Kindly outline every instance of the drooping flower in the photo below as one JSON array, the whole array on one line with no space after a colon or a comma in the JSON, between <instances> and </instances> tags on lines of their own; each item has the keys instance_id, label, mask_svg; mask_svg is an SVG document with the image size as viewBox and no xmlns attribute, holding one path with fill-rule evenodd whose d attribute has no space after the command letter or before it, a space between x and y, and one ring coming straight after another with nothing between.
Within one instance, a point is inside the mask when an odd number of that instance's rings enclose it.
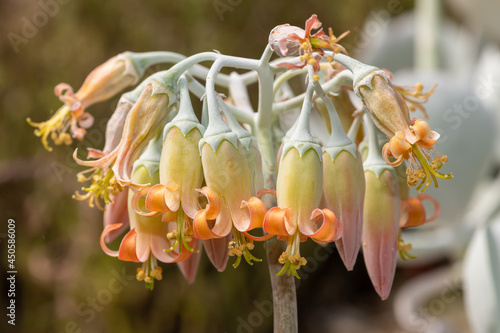
<instances>
[{"instance_id":1,"label":"drooping flower","mask_svg":"<svg viewBox=\"0 0 500 333\"><path fill-rule=\"evenodd\" d=\"M64 104L48 121L40 123L32 122L28 117L28 123L32 126L36 127L35 134L41 138L42 143L47 150L52 150L47 141L49 137L53 140L55 144L71 144L72 138L80 140L84 138L86 131L93 123L93 117L89 113L85 111L89 106L108 99L112 97L124 89L136 83L142 74L138 72L131 58L128 54L124 53L116 56L110 59L95 69L88 75L81 88L75 94L72 88L68 84L62 83L55 87L55 93ZM71 132L71 137L67 132Z\"/></svg>"},{"instance_id":2,"label":"drooping flower","mask_svg":"<svg viewBox=\"0 0 500 333\"><path fill-rule=\"evenodd\" d=\"M349 31L344 32L341 36L337 37L333 35L333 31L329 27L329 36L321 29L322 24L318 19L315 13L306 21L305 30L296 27L284 25L276 27L271 33L269 40L272 48L279 55L295 55L297 48L301 63L296 64L284 62L277 65L289 69L297 69L302 68L309 64L314 67L314 72L318 72L321 68L319 63L324 53L324 48L330 49L335 53L342 52L347 53L345 49L337 43L349 33ZM333 58L328 57L328 62L333 63ZM315 52L318 54L315 58L313 54ZM312 30L319 30L313 34ZM291 50L294 52L287 52Z\"/></svg>"},{"instance_id":3,"label":"drooping flower","mask_svg":"<svg viewBox=\"0 0 500 333\"><path fill-rule=\"evenodd\" d=\"M121 223L113 224L106 227L101 236L101 246L104 252L110 256L117 257L121 260L144 263L137 271L137 279L145 281L148 288L153 289L154 279L158 280L162 280L162 269L158 266L157 261L169 263L182 261L188 259L192 252L186 250L178 252L175 248L170 251L163 251L166 249L171 249L173 241L167 236L174 231L171 227L171 224L163 222L161 216L146 217L138 214L132 209L132 201L134 193L130 188L129 193L128 207L131 230L125 235L121 243L118 251L114 251L108 248L105 243L105 239L108 233L121 227ZM134 171L132 176L134 181L140 183L158 183L159 179L158 170L152 176L147 167L143 165L139 165ZM189 246L193 248L196 247L196 239L188 239ZM182 223L189 223L187 219L183 219Z\"/></svg>"},{"instance_id":4,"label":"drooping flower","mask_svg":"<svg viewBox=\"0 0 500 333\"><path fill-rule=\"evenodd\" d=\"M114 194L124 186L138 186L131 181L132 165L149 141L155 137L164 123L173 102L172 97L172 92L156 81L152 79L145 87L137 101L127 115L119 144L111 151L96 160L85 161L78 158L76 149L73 155L78 164L89 167L90 168L78 174L79 181L91 180L91 186L82 189L86 194L75 193L74 198L78 200L88 200L90 206L97 205L102 208L101 199L105 203L110 202L109 194ZM91 151L90 156L95 156L95 153Z\"/></svg>"},{"instance_id":5,"label":"drooping flower","mask_svg":"<svg viewBox=\"0 0 500 333\"><path fill-rule=\"evenodd\" d=\"M408 184L417 188L421 193L434 181L437 188L437 178L446 179L454 178L451 174L443 174L438 171L447 161L446 155L442 155L433 147L440 135L431 129L426 121L415 118L410 120L408 108L404 100L387 79L384 72L380 70L374 70L358 81L355 89L369 112L375 124L391 140L383 148L383 157L388 164L395 166L401 164L403 160L407 160L408 170ZM389 159L396 158L395 162Z\"/></svg>"},{"instance_id":6,"label":"drooping flower","mask_svg":"<svg viewBox=\"0 0 500 333\"><path fill-rule=\"evenodd\" d=\"M351 151L345 150L340 151L336 156L331 157L329 151L324 151L323 156L323 192L327 208L329 208L337 217L341 223L343 228L343 236L335 242L338 250L339 254L348 270L352 270L354 266L361 244L361 240L363 217L363 207L365 187L365 182L363 174L363 168L361 156L354 146L355 157Z\"/></svg>"},{"instance_id":7,"label":"drooping flower","mask_svg":"<svg viewBox=\"0 0 500 333\"><path fill-rule=\"evenodd\" d=\"M363 253L366 267L373 285L380 296L384 301L388 296L391 289L395 271L398 248L399 225L401 206L395 173L389 165L384 168L381 165L379 170L369 170L365 171L366 190L365 193L362 237Z\"/></svg>"},{"instance_id":8,"label":"drooping flower","mask_svg":"<svg viewBox=\"0 0 500 333\"><path fill-rule=\"evenodd\" d=\"M198 146L205 129L199 122L191 104L186 78L182 77L179 81L179 88L180 94L178 106L179 112L164 128L159 166L160 178L160 183L151 187L145 187L136 193L133 200L133 206L136 213L145 216L154 216L162 214L165 222L177 222L174 231L169 234L170 239L174 242L172 248L186 249L192 252L197 251L189 246L187 240L193 238L193 220L200 209L198 198L200 193L196 189L202 188L203 178L203 172L201 159ZM210 260L219 271L224 270L228 256L227 243L230 241L223 238L215 240L203 240L204 247ZM189 281L188 272L193 272L188 263L181 265ZM146 212L138 206L139 200L145 195ZM190 223L179 223L179 217L186 216Z\"/></svg>"},{"instance_id":9,"label":"drooping flower","mask_svg":"<svg viewBox=\"0 0 500 333\"><path fill-rule=\"evenodd\" d=\"M161 155L159 161L160 182L156 185L142 188L136 195L133 203L136 213L146 216L152 216L163 214L165 222L176 221L181 221L185 214L191 222L199 210L198 195L197 189L201 188L203 181L203 171L198 146L205 129L199 122L194 113L191 103L186 79L182 77L179 83L180 97L178 107L179 111L172 121L165 126L162 135ZM185 223L177 223L176 232L171 235L172 239L176 241L175 245L193 251L186 242L186 238L193 238L192 222L187 230ZM138 201L146 194L145 207L148 212L142 211L138 206Z\"/></svg>"},{"instance_id":10,"label":"drooping flower","mask_svg":"<svg viewBox=\"0 0 500 333\"><path fill-rule=\"evenodd\" d=\"M195 233L199 239L206 239L224 237L230 233L233 226L240 232L246 232L262 226L263 219L267 210L262 202L256 197L252 196L252 179L244 148L241 143L237 140L237 148L232 142L225 140L219 144L215 152L207 142L203 144L201 149L206 185L199 192L209 200L207 206L197 213L194 221ZM212 227L211 225L210 220L216 220Z\"/></svg>"},{"instance_id":11,"label":"drooping flower","mask_svg":"<svg viewBox=\"0 0 500 333\"><path fill-rule=\"evenodd\" d=\"M315 149L310 149L301 154L296 148L292 147L287 152L285 148L279 167L276 189L277 201L277 207L270 208L265 217L263 227L267 233L275 235L288 242L287 250L281 256L280 263L284 264L281 274L288 272L298 277L296 270L307 263L305 259L300 256L300 242L308 237L319 243L327 243L337 240L342 234L342 226L331 210L327 209L319 209L322 193L322 178L323 173L321 159Z\"/></svg>"}]
</instances>

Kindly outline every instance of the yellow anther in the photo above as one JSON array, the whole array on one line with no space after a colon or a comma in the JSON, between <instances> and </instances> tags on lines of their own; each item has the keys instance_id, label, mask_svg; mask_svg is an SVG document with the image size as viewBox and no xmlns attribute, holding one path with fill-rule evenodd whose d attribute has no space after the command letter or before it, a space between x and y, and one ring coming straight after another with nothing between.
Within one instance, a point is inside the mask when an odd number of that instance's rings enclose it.
<instances>
[{"instance_id":1,"label":"yellow anther","mask_svg":"<svg viewBox=\"0 0 500 333\"><path fill-rule=\"evenodd\" d=\"M332 56L327 56L327 61L330 63L332 63L334 60Z\"/></svg>"},{"instance_id":2,"label":"yellow anther","mask_svg":"<svg viewBox=\"0 0 500 333\"><path fill-rule=\"evenodd\" d=\"M412 103L408 103L408 107L409 111L413 111L412 112L416 110L416 108L414 104Z\"/></svg>"},{"instance_id":3,"label":"yellow anther","mask_svg":"<svg viewBox=\"0 0 500 333\"><path fill-rule=\"evenodd\" d=\"M146 274L145 273L142 269L143 268L137 268L137 271L136 278L139 282L140 281L144 280L146 278Z\"/></svg>"},{"instance_id":4,"label":"yellow anther","mask_svg":"<svg viewBox=\"0 0 500 333\"><path fill-rule=\"evenodd\" d=\"M301 45L301 48L305 50L309 48L309 44L307 42L303 42Z\"/></svg>"},{"instance_id":5,"label":"yellow anther","mask_svg":"<svg viewBox=\"0 0 500 333\"><path fill-rule=\"evenodd\" d=\"M232 249L236 247L236 242L234 239L232 240L228 243L228 248Z\"/></svg>"},{"instance_id":6,"label":"yellow anther","mask_svg":"<svg viewBox=\"0 0 500 333\"><path fill-rule=\"evenodd\" d=\"M285 264L288 258L288 254L285 252L283 252L280 256L279 260L278 260L280 264Z\"/></svg>"},{"instance_id":7,"label":"yellow anther","mask_svg":"<svg viewBox=\"0 0 500 333\"><path fill-rule=\"evenodd\" d=\"M153 279L149 276L148 276L144 278L145 283L149 283L153 282Z\"/></svg>"},{"instance_id":8,"label":"yellow anther","mask_svg":"<svg viewBox=\"0 0 500 333\"><path fill-rule=\"evenodd\" d=\"M420 94L423 90L424 87L422 83L419 82L415 84L415 87L416 89L419 93Z\"/></svg>"},{"instance_id":9,"label":"yellow anther","mask_svg":"<svg viewBox=\"0 0 500 333\"><path fill-rule=\"evenodd\" d=\"M316 59L312 58L310 59L308 59L307 62L309 65L315 65L316 63Z\"/></svg>"},{"instance_id":10,"label":"yellow anther","mask_svg":"<svg viewBox=\"0 0 500 333\"><path fill-rule=\"evenodd\" d=\"M178 234L177 230L173 230L172 232L167 233L166 237L170 240L177 240L179 234Z\"/></svg>"},{"instance_id":11,"label":"yellow anther","mask_svg":"<svg viewBox=\"0 0 500 333\"><path fill-rule=\"evenodd\" d=\"M246 248L249 250L253 250L255 246L252 242L248 242L250 243L246 243Z\"/></svg>"},{"instance_id":12,"label":"yellow anther","mask_svg":"<svg viewBox=\"0 0 500 333\"><path fill-rule=\"evenodd\" d=\"M314 81L318 82L320 78L319 75L314 75L313 78Z\"/></svg>"},{"instance_id":13,"label":"yellow anther","mask_svg":"<svg viewBox=\"0 0 500 333\"><path fill-rule=\"evenodd\" d=\"M77 174L77 181L80 182L84 182L88 180L87 177L86 177L82 174Z\"/></svg>"},{"instance_id":14,"label":"yellow anther","mask_svg":"<svg viewBox=\"0 0 500 333\"><path fill-rule=\"evenodd\" d=\"M150 274L151 277L159 281L160 280L162 280L162 269L161 267L157 267L157 268L151 271Z\"/></svg>"}]
</instances>

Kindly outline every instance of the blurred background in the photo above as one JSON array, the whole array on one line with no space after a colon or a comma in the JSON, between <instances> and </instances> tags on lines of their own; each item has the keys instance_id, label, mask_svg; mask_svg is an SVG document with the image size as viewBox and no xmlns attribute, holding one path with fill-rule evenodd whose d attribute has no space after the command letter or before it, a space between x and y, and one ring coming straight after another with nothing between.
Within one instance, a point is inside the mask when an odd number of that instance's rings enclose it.
<instances>
[{"instance_id":1,"label":"blurred background","mask_svg":"<svg viewBox=\"0 0 500 333\"><path fill-rule=\"evenodd\" d=\"M44 149L26 120L43 121L61 105L53 90L58 83L65 82L77 89L92 69L120 52L164 50L190 55L215 49L225 54L259 58L266 45L269 32L277 24L288 23L302 27L313 12L338 35L347 30L352 31L342 43L351 54L367 62L394 71L396 84L413 84L420 80L429 88L438 81L438 87L427 108L434 127L441 128L443 150L450 159L449 167L458 179L443 186L436 196L443 206L443 217L421 233L414 232L408 236L420 258L398 268L391 297L383 303L373 289L360 256L353 272L346 271L333 246L322 248L307 242L303 254L309 261L297 286L299 332L474 332L497 332L498 324L470 324L465 309L479 301L469 297L464 305L463 276L486 268L487 281L476 281L473 273L467 281L473 287L481 284L493 298L478 298L493 316L498 312L498 287L499 228L488 229L498 218L498 194L493 186L498 173L499 155L495 135L500 127L494 115L499 112L500 76L498 1L482 1L450 0L424 10L411 0L296 1L192 0L177 1L19 0L1 0L0 5L0 140L0 265L2 269L1 308L7 307L7 219L16 220L16 327L9 326L2 311L1 332L272 332L271 291L266 261L250 267L245 262L233 270L231 257L225 272L219 274L204 256L195 283L189 286L175 265L163 265L164 277L151 292L135 279L136 264L118 261L103 254L98 243L102 227L102 212L72 199L71 195L81 187L74 176L82 169L71 159L75 147L102 147L104 126L119 98L89 108L96 119L91 135L77 146L56 146L51 154ZM477 264L475 257L492 259L479 267L464 268L464 254ZM265 258L263 246L256 246L256 257ZM474 234L478 248L466 249ZM479 86L490 93L482 97ZM419 43L413 36L427 36ZM476 235L479 225L486 234ZM156 65L148 74L163 68ZM494 202L485 203L484 194ZM435 56L426 59L427 51Z\"/></svg>"}]
</instances>

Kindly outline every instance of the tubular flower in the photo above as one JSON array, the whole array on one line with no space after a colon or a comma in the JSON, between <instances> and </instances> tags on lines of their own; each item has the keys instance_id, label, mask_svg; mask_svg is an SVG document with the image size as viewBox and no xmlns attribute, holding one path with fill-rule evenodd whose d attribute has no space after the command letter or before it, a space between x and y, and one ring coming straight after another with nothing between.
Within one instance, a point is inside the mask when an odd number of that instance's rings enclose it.
<instances>
[{"instance_id":1,"label":"tubular flower","mask_svg":"<svg viewBox=\"0 0 500 333\"><path fill-rule=\"evenodd\" d=\"M363 171L362 159L360 154L353 144L355 156L353 156L352 152L344 149L332 158L327 150L323 152L323 193L326 205L338 218L342 224L343 228L343 234L341 238L336 241L336 247L344 263L348 270L352 270L354 266L361 243L361 236L363 220L363 207L365 187L365 183Z\"/></svg>"},{"instance_id":2,"label":"tubular flower","mask_svg":"<svg viewBox=\"0 0 500 333\"><path fill-rule=\"evenodd\" d=\"M162 279L162 272L161 267L158 267L157 260L167 263L182 261L188 259L192 252L186 251L178 252L173 249L170 251L163 251L172 248L172 240L168 235L175 232L169 223L162 222L161 216L151 217L142 216L134 212L131 203L135 193L129 189L129 199L128 204L130 224L131 229L124 237L118 251L110 250L105 243L105 239L108 233L121 227L120 223L107 226L101 235L101 246L104 252L109 255L125 261L142 262L142 267L137 269L137 279L145 281L148 288L153 289L154 279L158 280ZM158 170L152 176L149 171L145 166L141 165L135 169L133 176L133 180L140 183L157 183L159 180ZM188 244L192 247L196 247L196 240L190 239ZM181 223L190 223L185 218Z\"/></svg>"},{"instance_id":3,"label":"tubular flower","mask_svg":"<svg viewBox=\"0 0 500 333\"><path fill-rule=\"evenodd\" d=\"M278 66L290 69L297 69L302 68L309 64L314 67L314 72L320 72L320 66L319 62L324 54L323 48L331 49L335 53L343 52L347 53L343 47L337 43L349 33L349 31L345 32L339 37L335 37L331 28L329 28L329 36L321 29L322 24L318 19L315 13L306 21L305 31L299 28L290 26L278 26L272 31L269 39L271 46L276 53L281 56L280 54L287 55L294 55L287 52L284 54L287 49L296 50L298 45L300 45L299 52L301 63L296 65L291 63L279 63ZM333 58L328 57L328 62L333 63ZM311 30L319 30L315 33L311 34ZM314 52L320 55L314 57ZM291 33L285 34L289 29Z\"/></svg>"},{"instance_id":4,"label":"tubular flower","mask_svg":"<svg viewBox=\"0 0 500 333\"><path fill-rule=\"evenodd\" d=\"M387 166L376 168L365 168L365 173L366 187L364 205L363 222L362 241L365 264L374 287L377 292L384 301L389 295L394 277L398 247L399 224L401 211L401 206L396 177L393 168Z\"/></svg>"},{"instance_id":5,"label":"tubular flower","mask_svg":"<svg viewBox=\"0 0 500 333\"><path fill-rule=\"evenodd\" d=\"M34 123L28 118L28 123L32 126L36 127L35 134L41 138L42 143L47 150L52 150L48 143L47 139L50 137L56 145L64 144L68 145L72 143L72 138L82 140L86 133L86 129L93 125L93 118L85 109L92 105L110 98L129 86L134 85L140 77L140 75L134 66L132 59L127 54L119 54L93 70L87 77L82 86L75 94L73 90L68 84L62 83L55 87L55 93L64 104L48 121L40 123ZM72 136L67 133L68 129Z\"/></svg>"},{"instance_id":6,"label":"tubular flower","mask_svg":"<svg viewBox=\"0 0 500 333\"><path fill-rule=\"evenodd\" d=\"M423 192L433 181L438 188L437 178L446 179L454 178L451 174L443 174L438 171L447 161L447 157L436 151L433 147L440 135L431 129L426 121L415 118L410 120L408 109L404 100L387 79L384 72L380 70L374 70L357 84L358 93L361 97L375 124L391 140L383 148L383 158L389 165L396 166L401 164L403 160L407 160L407 180L409 186L417 186L417 190ZM390 161L389 158L395 158L395 161Z\"/></svg>"},{"instance_id":7,"label":"tubular flower","mask_svg":"<svg viewBox=\"0 0 500 333\"><path fill-rule=\"evenodd\" d=\"M175 242L173 247L179 247L180 251L185 248L191 252L195 251L188 244L193 235L193 231L191 219L194 218L199 209L197 188L201 187L203 180L203 172L198 147L198 143L201 138L200 129L194 128L185 136L177 126L167 126L167 132L163 143L159 167L160 177L160 183L151 187L145 187L137 192L133 200L133 206L136 212L144 216L156 216L163 213L165 222L177 222L175 230L169 237ZM146 214L138 205L140 198L147 193L145 202ZM185 215L189 223L182 221Z\"/></svg>"},{"instance_id":8,"label":"tubular flower","mask_svg":"<svg viewBox=\"0 0 500 333\"><path fill-rule=\"evenodd\" d=\"M245 232L262 226L263 219L267 211L262 201L256 197L252 196L252 180L244 149L238 140L236 146L228 140L223 140L215 151L209 143L202 143L201 154L206 184L199 192L207 198L208 202L205 208L200 210L196 215L194 221L194 231L196 236L201 239L219 238L224 237L230 233L233 227L240 232Z\"/></svg>"},{"instance_id":9,"label":"tubular flower","mask_svg":"<svg viewBox=\"0 0 500 333\"><path fill-rule=\"evenodd\" d=\"M342 234L342 226L330 209L319 209L322 193L322 177L323 172L321 160L316 150L312 148L307 150L301 155L297 148L292 147L284 151L279 167L277 179L277 207L270 208L265 217L263 227L267 233L275 235L288 242L287 250L282 255L279 262L285 265L278 275L288 272L299 278L296 270L307 263L305 259L300 256L300 242L309 237L319 243L327 243L337 240Z\"/></svg>"},{"instance_id":10,"label":"tubular flower","mask_svg":"<svg viewBox=\"0 0 500 333\"><path fill-rule=\"evenodd\" d=\"M78 159L76 149L73 156L77 163L90 168L77 174L78 180L82 182L92 180L91 186L82 189L86 194L75 193L74 198L78 200L87 200L92 208L94 202L101 208L100 199L109 204L110 200L109 195L115 193L120 190L122 186L140 186L131 182L130 175L133 163L150 140L155 137L166 119L170 92L165 88L155 81L151 81L145 88L137 101L127 115L119 144L110 152L96 160L86 161ZM96 155L91 151L90 156Z\"/></svg>"}]
</instances>

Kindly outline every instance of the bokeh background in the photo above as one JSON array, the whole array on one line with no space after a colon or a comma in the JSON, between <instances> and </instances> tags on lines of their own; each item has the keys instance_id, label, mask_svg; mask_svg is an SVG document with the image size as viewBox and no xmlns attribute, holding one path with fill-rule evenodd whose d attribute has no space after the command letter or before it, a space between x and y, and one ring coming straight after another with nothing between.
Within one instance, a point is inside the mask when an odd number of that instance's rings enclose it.
<instances>
[{"instance_id":1,"label":"bokeh background","mask_svg":"<svg viewBox=\"0 0 500 333\"><path fill-rule=\"evenodd\" d=\"M1 310L0 331L27 332L272 332L272 316L269 311L271 292L266 261L250 267L244 263L234 270L229 263L225 272L219 274L204 256L195 283L189 286L175 265L164 265L164 278L151 292L133 278L137 266L107 257L100 249L98 240L102 229L102 212L72 199L71 195L79 188L75 175L80 169L70 156L76 147L103 146L103 121L107 120L119 98L94 106L89 110L96 117L94 137L72 147L58 146L50 153L44 149L25 120L43 121L61 105L52 90L57 83L65 82L77 89L92 69L118 53L128 50L138 52L157 50L173 51L187 55L216 49L222 53L253 58L258 58L266 45L269 32L276 25L286 23L301 26L311 14L317 13L325 26L332 26L335 34L351 30L343 45L355 52L365 20L376 11L395 5L401 9L393 18L413 12L415 3L410 0L295 1L277 0L186 0L182 1L146 0L101 1L96 0L0 0L0 7L0 207L0 223L1 309L6 307L6 241L7 218L16 220L16 304L17 315L15 328L6 324L5 316ZM333 246L323 249L307 242L303 253L310 263L297 287L300 332L400 332L393 315L392 298L382 303L373 290L360 256L353 272L346 272ZM406 280L450 262L446 257L423 266L398 269L392 296ZM460 296L438 316L450 318L458 332L469 332ZM444 16L469 28L478 25L451 2L444 5ZM40 27L30 30L25 26L38 18ZM256 256L266 258L262 246L256 246ZM37 16L49 7L46 23ZM13 42L14 35L8 33L28 37ZM453 288L460 295L460 286ZM121 275L121 284L115 281Z\"/></svg>"}]
</instances>

